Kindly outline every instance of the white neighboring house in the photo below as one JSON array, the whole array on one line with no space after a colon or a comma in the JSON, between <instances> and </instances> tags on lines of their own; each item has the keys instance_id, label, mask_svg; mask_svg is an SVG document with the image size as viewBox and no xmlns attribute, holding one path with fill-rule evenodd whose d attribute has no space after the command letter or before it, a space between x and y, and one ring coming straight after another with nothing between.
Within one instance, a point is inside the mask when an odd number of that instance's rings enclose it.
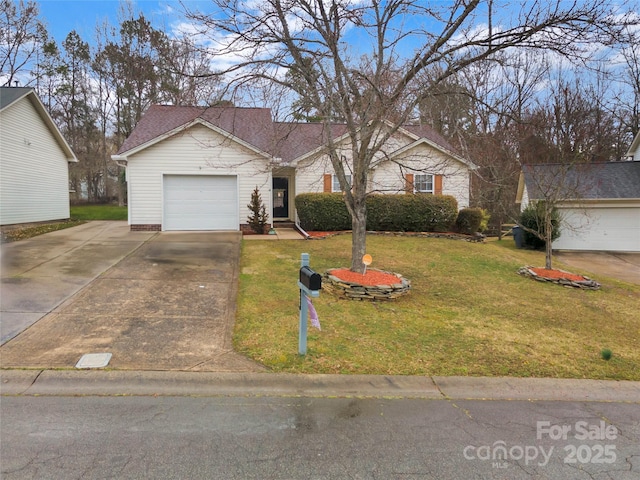
<instances>
[{"instance_id":1,"label":"white neighboring house","mask_svg":"<svg viewBox=\"0 0 640 480\"><path fill-rule=\"evenodd\" d=\"M273 122L269 108L191 107L153 105L143 116L132 133L112 159L126 168L128 189L129 221L132 230L247 230L248 204L253 190L258 186L271 221L296 221L294 198L298 193L339 191L339 186L326 151L327 127L322 124ZM475 165L454 152L453 148L436 132L426 126L405 126L386 142L387 146L373 165L368 188L372 192L404 194L419 191L436 195L454 195L460 209L469 206L470 172ZM331 125L331 137L349 163L351 151L345 125Z\"/></svg>"},{"instance_id":2,"label":"white neighboring house","mask_svg":"<svg viewBox=\"0 0 640 480\"><path fill-rule=\"evenodd\" d=\"M625 156L629 158L630 160L635 161L640 161L640 130L636 135L628 151Z\"/></svg>"},{"instance_id":3,"label":"white neighboring house","mask_svg":"<svg viewBox=\"0 0 640 480\"><path fill-rule=\"evenodd\" d=\"M79 161L49 115L33 89L21 87L0 87L0 224L4 225L67 219L70 215L68 163Z\"/></svg>"},{"instance_id":4,"label":"white neighboring house","mask_svg":"<svg viewBox=\"0 0 640 480\"><path fill-rule=\"evenodd\" d=\"M640 161L621 161L564 166L556 164L528 165L523 168L520 178L516 203L520 203L523 211L531 200L543 200L545 196L543 189L566 188L566 194L557 196L559 209L562 220L561 235L552 245L554 250L585 251L640 252ZM554 181L561 183L553 185Z\"/></svg>"}]
</instances>

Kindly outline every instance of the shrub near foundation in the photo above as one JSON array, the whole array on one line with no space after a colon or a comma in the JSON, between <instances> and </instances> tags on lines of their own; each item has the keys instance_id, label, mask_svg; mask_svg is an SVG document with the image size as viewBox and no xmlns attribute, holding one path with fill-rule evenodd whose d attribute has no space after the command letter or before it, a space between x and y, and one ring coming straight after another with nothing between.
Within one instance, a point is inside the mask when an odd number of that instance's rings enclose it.
<instances>
[{"instance_id":1,"label":"shrub near foundation","mask_svg":"<svg viewBox=\"0 0 640 480\"><path fill-rule=\"evenodd\" d=\"M455 223L457 233L458 232L471 235L481 230L480 227L483 220L483 213L481 209L477 208L464 208L459 211Z\"/></svg>"},{"instance_id":2,"label":"shrub near foundation","mask_svg":"<svg viewBox=\"0 0 640 480\"><path fill-rule=\"evenodd\" d=\"M367 199L367 229L373 231L441 232L450 230L457 215L457 202L453 196L437 196L426 194L397 195L370 195ZM296 196L296 205L302 229L312 231L334 231L351 229L351 220L341 193L311 193Z\"/></svg>"},{"instance_id":3,"label":"shrub near foundation","mask_svg":"<svg viewBox=\"0 0 640 480\"><path fill-rule=\"evenodd\" d=\"M317 231L330 231L351 230L351 219L341 193L306 193L297 195L295 199L296 210L300 219L300 225L304 230Z\"/></svg>"}]
</instances>

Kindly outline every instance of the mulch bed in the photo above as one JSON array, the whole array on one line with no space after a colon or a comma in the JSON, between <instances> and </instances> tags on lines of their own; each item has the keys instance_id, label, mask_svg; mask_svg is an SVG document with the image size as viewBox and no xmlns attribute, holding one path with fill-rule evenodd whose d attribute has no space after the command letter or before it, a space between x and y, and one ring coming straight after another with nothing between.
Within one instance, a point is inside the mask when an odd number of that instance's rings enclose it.
<instances>
[{"instance_id":1,"label":"mulch bed","mask_svg":"<svg viewBox=\"0 0 640 480\"><path fill-rule=\"evenodd\" d=\"M357 273L345 268L343 269L335 269L330 271L331 274L343 281L354 283L367 286L386 285L390 285L398 283L398 278L396 275L382 271L373 269L369 269L363 274Z\"/></svg>"},{"instance_id":2,"label":"mulch bed","mask_svg":"<svg viewBox=\"0 0 640 480\"><path fill-rule=\"evenodd\" d=\"M367 269L365 275L349 271L350 269L340 268L338 269L330 269L323 276L323 289L342 297L355 300L389 300L394 299L409 293L411 285L410 281L401 275L376 269Z\"/></svg>"},{"instance_id":3,"label":"mulch bed","mask_svg":"<svg viewBox=\"0 0 640 480\"><path fill-rule=\"evenodd\" d=\"M564 271L555 269L549 269L537 267L526 266L517 271L521 275L526 276L535 280L543 282L548 282L558 284L566 287L575 288L594 290L600 289L601 285L597 282L585 276L579 275Z\"/></svg>"}]
</instances>

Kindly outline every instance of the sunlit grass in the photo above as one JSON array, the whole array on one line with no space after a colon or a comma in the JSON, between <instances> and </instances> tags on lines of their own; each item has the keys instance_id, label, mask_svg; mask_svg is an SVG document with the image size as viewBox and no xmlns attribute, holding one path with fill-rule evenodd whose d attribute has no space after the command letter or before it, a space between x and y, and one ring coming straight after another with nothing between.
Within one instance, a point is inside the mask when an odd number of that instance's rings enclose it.
<instances>
[{"instance_id":1,"label":"sunlit grass","mask_svg":"<svg viewBox=\"0 0 640 480\"><path fill-rule=\"evenodd\" d=\"M127 206L107 205L74 205L70 207L71 211L71 218L82 220L127 220Z\"/></svg>"},{"instance_id":2,"label":"sunlit grass","mask_svg":"<svg viewBox=\"0 0 640 480\"><path fill-rule=\"evenodd\" d=\"M263 363L273 370L295 372L449 375L495 375L578 378L640 379L640 317L637 312L640 296L640 287L606 278L594 278L604 284L600 291L583 291L535 281L515 274L520 266L545 264L543 253L514 249L512 241L491 241L480 244L445 239L369 236L367 250L373 257L373 267L403 274L413 282L410 295L391 302L362 302L339 299L323 291L314 301L323 330L309 329L308 354L304 357L298 356L298 290L296 285L301 252L309 252L312 268L322 272L330 268L349 266L351 236L342 235L324 240L305 241L256 241L243 243L235 345L237 350ZM603 361L601 351L605 346L615 352L610 361Z\"/></svg>"}]
</instances>

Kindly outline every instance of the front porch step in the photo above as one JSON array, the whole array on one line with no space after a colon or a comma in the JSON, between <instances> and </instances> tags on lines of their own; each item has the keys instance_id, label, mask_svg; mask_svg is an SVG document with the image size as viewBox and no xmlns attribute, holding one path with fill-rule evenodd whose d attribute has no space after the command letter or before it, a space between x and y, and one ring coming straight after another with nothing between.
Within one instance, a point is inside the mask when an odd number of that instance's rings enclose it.
<instances>
[{"instance_id":1,"label":"front porch step","mask_svg":"<svg viewBox=\"0 0 640 480\"><path fill-rule=\"evenodd\" d=\"M273 228L295 228L295 223L290 221L274 221L273 224Z\"/></svg>"}]
</instances>

